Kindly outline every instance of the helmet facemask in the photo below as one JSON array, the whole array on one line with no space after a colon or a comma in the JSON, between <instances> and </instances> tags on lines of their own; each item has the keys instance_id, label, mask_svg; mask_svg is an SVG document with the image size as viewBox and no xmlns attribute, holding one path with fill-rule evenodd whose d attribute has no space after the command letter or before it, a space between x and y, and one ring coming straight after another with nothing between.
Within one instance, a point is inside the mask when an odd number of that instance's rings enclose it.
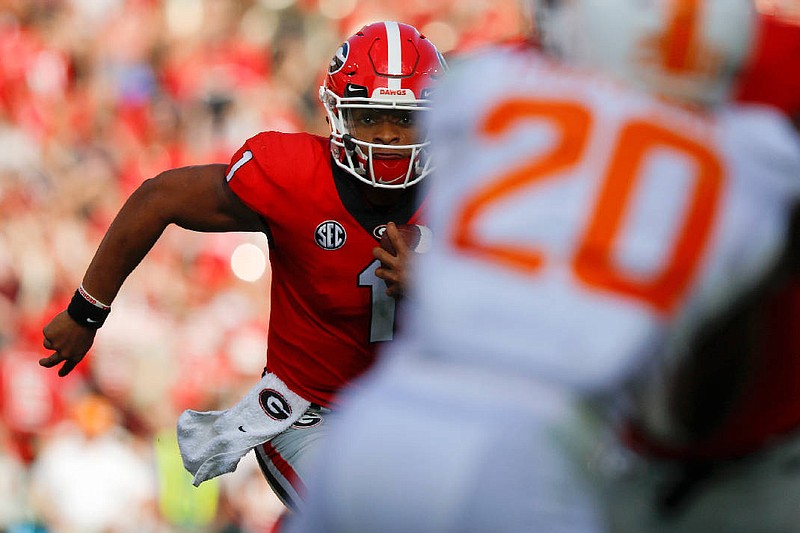
<instances>
[{"instance_id":1,"label":"helmet facemask","mask_svg":"<svg viewBox=\"0 0 800 533\"><path fill-rule=\"evenodd\" d=\"M427 109L427 101L414 100L407 103L385 102L369 98L349 97L341 98L322 86L320 92L331 127L331 141L336 164L361 181L377 188L404 188L415 184L428 175L432 169L429 156L429 141L421 132L422 113ZM395 129L413 128L414 142L406 144L387 144L375 142L362 122L376 119L382 121L390 121Z\"/></svg>"}]
</instances>

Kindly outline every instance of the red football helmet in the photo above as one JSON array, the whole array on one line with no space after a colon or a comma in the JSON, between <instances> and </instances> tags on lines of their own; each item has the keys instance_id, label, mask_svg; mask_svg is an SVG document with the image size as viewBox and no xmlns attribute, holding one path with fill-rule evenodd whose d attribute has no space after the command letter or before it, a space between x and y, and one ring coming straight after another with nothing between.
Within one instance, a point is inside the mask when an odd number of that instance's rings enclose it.
<instances>
[{"instance_id":1,"label":"red football helmet","mask_svg":"<svg viewBox=\"0 0 800 533\"><path fill-rule=\"evenodd\" d=\"M375 187L386 188L403 188L415 184L432 171L427 148L429 143L415 126L416 141L409 144L379 144L370 139L357 139L354 110L383 110L401 114L407 124L418 124L417 114L429 106L430 84L445 71L446 65L444 59L433 44L412 26L395 22L380 22L367 25L342 44L333 56L319 94L327 112L331 133L331 150L336 164L360 180Z\"/></svg>"}]
</instances>

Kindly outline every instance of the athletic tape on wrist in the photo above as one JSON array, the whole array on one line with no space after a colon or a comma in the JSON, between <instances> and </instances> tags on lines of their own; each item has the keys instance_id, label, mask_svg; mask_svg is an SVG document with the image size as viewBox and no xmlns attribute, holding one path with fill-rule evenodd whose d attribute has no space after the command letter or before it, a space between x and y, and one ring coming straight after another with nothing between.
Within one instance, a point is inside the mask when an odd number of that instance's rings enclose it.
<instances>
[{"instance_id":1,"label":"athletic tape on wrist","mask_svg":"<svg viewBox=\"0 0 800 533\"><path fill-rule=\"evenodd\" d=\"M73 296L67 309L67 312L72 319L82 326L92 329L98 329L103 325L111 310L110 306L101 307L97 304L104 305L95 299L89 300L83 295L88 293L84 290L78 289Z\"/></svg>"}]
</instances>

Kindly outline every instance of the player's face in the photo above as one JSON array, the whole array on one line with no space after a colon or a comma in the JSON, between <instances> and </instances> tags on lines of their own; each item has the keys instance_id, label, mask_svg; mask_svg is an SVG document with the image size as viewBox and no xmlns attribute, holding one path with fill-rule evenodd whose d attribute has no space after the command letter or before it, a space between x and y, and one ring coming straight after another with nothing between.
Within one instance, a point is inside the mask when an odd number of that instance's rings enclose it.
<instances>
[{"instance_id":1,"label":"player's face","mask_svg":"<svg viewBox=\"0 0 800 533\"><path fill-rule=\"evenodd\" d=\"M407 145L419 142L418 127L418 111L405 110L367 109L351 109L350 114L349 128L351 133L356 139L380 145Z\"/></svg>"}]
</instances>

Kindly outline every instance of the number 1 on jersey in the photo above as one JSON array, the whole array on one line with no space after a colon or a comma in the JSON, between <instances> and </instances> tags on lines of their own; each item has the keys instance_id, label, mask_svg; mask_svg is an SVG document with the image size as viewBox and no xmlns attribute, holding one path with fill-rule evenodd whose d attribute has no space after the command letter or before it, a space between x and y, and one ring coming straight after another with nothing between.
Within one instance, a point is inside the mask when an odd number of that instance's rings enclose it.
<instances>
[{"instance_id":1,"label":"number 1 on jersey","mask_svg":"<svg viewBox=\"0 0 800 533\"><path fill-rule=\"evenodd\" d=\"M369 287L371 292L371 304L370 343L393 340L396 305L396 300L386 294L386 283L374 273L380 266L380 261L375 260L359 274L358 282L360 287Z\"/></svg>"}]
</instances>

